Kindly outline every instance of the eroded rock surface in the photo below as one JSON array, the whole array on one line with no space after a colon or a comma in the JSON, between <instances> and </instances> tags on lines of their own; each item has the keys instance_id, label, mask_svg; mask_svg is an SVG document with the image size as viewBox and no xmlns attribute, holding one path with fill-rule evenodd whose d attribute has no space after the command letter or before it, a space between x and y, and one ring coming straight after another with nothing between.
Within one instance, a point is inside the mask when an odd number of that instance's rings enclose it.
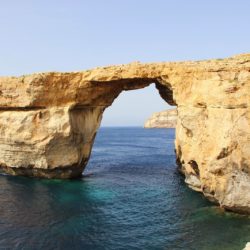
<instances>
[{"instance_id":1,"label":"eroded rock surface","mask_svg":"<svg viewBox=\"0 0 250 250\"><path fill-rule=\"evenodd\" d=\"M177 110L175 109L170 109L172 110L167 110L159 112L153 113L151 117L145 122L144 127L147 128L174 128L176 127L177 119Z\"/></svg>"},{"instance_id":2,"label":"eroded rock surface","mask_svg":"<svg viewBox=\"0 0 250 250\"><path fill-rule=\"evenodd\" d=\"M61 73L56 72L35 74L18 77L0 77L0 165L2 170L14 175L23 175L54 178L68 178L80 176L87 163L95 136L100 124L103 112L122 91L143 88L154 82L161 97L170 104L177 106L178 114L175 145L177 159L185 176L185 180L190 187L201 192L209 199L230 210L250 213L250 112L249 108L250 100L250 53L229 58L216 60L144 64L138 63L98 68L81 72Z\"/></svg>"}]
</instances>

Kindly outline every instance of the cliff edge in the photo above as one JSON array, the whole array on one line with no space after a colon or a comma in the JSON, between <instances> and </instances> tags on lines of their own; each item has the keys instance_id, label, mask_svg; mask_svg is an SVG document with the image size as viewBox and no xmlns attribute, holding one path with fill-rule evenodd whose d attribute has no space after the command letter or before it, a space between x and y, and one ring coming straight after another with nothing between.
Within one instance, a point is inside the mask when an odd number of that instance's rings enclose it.
<instances>
[{"instance_id":1,"label":"cliff edge","mask_svg":"<svg viewBox=\"0 0 250 250\"><path fill-rule=\"evenodd\" d=\"M189 187L201 193L210 200L226 209L242 213L250 213L250 54L244 54L228 58L198 61L152 63L146 64L136 62L131 64L102 67L86 71L61 73L57 72L39 73L17 77L0 77L0 170L13 175L21 175L51 178L72 178L81 176L90 156L92 146L101 121L104 110L111 105L121 92L147 87L151 84L155 84L161 98L169 104L177 107L178 116L177 118L175 148L177 161Z\"/></svg>"},{"instance_id":2,"label":"cliff edge","mask_svg":"<svg viewBox=\"0 0 250 250\"><path fill-rule=\"evenodd\" d=\"M159 112L153 113L151 117L145 122L144 127L145 128L175 128L177 123L177 110L175 109L170 109L172 110L167 110Z\"/></svg>"}]
</instances>

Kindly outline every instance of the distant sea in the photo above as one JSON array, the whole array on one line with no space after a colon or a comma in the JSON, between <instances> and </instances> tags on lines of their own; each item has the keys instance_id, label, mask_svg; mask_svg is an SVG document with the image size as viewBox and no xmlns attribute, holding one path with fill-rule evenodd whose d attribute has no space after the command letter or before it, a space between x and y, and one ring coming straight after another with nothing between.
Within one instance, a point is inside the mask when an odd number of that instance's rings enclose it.
<instances>
[{"instance_id":1,"label":"distant sea","mask_svg":"<svg viewBox=\"0 0 250 250\"><path fill-rule=\"evenodd\" d=\"M178 173L174 153L174 129L146 129L134 127L123 128L101 128L96 138L91 158L84 174L83 178L75 180L50 180L0 175L0 249L66 249L101 250L110 249L117 250L121 249L128 250L138 249L147 250L176 250L241 250L250 239L250 217L223 212L217 207L210 203L200 194L191 190L185 185L183 177Z\"/></svg>"}]
</instances>

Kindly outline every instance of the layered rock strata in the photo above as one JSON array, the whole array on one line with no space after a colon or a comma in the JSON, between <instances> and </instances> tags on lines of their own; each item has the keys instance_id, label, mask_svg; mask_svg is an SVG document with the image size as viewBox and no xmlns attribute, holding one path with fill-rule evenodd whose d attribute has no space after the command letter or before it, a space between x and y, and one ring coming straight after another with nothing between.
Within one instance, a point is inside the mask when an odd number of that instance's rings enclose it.
<instances>
[{"instance_id":1,"label":"layered rock strata","mask_svg":"<svg viewBox=\"0 0 250 250\"><path fill-rule=\"evenodd\" d=\"M145 128L174 128L176 127L177 119L177 110L175 109L170 109L172 110L167 110L159 112L153 113L151 117L145 122L144 127Z\"/></svg>"},{"instance_id":2,"label":"layered rock strata","mask_svg":"<svg viewBox=\"0 0 250 250\"><path fill-rule=\"evenodd\" d=\"M176 155L187 184L224 208L239 212L250 213L250 112L249 108L250 100L250 53L225 59L214 60L143 64L137 63L99 68L80 72L62 73L55 72L45 73L40 73L18 77L0 77L0 166L3 171L15 175L23 175L53 178L70 178L80 176L88 161L95 136L100 124L103 112L114 100L123 91L143 88L154 83L160 95L168 104L177 106L178 114L175 145Z\"/></svg>"}]
</instances>

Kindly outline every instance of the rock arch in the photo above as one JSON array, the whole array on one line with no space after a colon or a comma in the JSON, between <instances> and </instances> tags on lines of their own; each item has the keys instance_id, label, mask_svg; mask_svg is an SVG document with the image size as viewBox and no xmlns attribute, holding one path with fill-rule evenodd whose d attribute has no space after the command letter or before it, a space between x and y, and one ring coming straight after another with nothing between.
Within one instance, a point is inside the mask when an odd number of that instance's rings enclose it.
<instances>
[{"instance_id":1,"label":"rock arch","mask_svg":"<svg viewBox=\"0 0 250 250\"><path fill-rule=\"evenodd\" d=\"M228 209L240 212L250 212L250 114L249 110L250 96L250 53L221 60L217 60L143 64L137 63L99 68L80 72L62 73L55 72L34 74L18 77L0 77L0 165L2 170L13 175L23 175L52 178L70 178L80 176L87 163L95 136L100 124L103 112L122 91L143 88L154 82L161 97L171 105L177 105L178 115L175 144L177 160L189 186L202 193L209 199Z\"/></svg>"}]
</instances>

